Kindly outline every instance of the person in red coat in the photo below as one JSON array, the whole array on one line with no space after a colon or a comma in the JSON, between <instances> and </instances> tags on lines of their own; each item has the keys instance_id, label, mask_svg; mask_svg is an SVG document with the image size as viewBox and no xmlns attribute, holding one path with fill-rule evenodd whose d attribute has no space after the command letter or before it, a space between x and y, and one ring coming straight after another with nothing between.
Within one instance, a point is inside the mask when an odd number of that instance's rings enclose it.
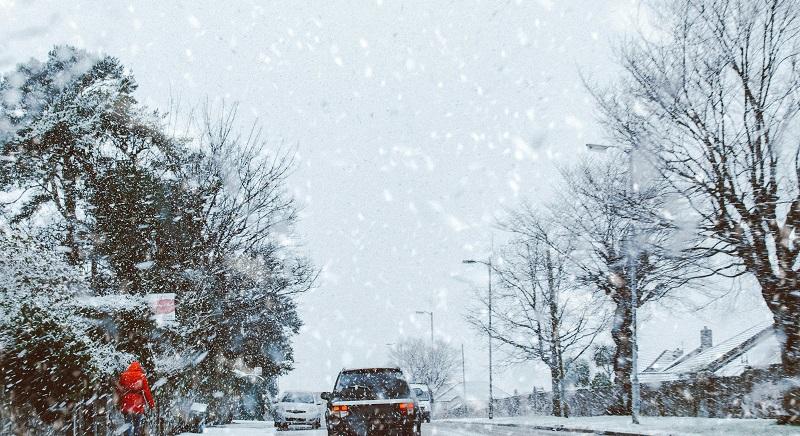
<instances>
[{"instance_id":1,"label":"person in red coat","mask_svg":"<svg viewBox=\"0 0 800 436\"><path fill-rule=\"evenodd\" d=\"M151 410L155 406L153 398L148 384L147 379L142 367L138 361L133 361L125 371L121 373L117 386L121 411L128 426L125 432L126 436L138 436L141 434L142 422L145 411L145 403Z\"/></svg>"}]
</instances>

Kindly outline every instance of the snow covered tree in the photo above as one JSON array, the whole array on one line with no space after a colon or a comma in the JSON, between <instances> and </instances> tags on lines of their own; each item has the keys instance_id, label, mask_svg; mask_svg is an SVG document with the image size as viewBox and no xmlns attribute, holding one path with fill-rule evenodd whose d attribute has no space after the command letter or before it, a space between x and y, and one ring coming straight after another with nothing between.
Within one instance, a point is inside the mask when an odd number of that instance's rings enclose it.
<instances>
[{"instance_id":1,"label":"snow covered tree","mask_svg":"<svg viewBox=\"0 0 800 436\"><path fill-rule=\"evenodd\" d=\"M97 173L103 150L109 136L120 136L119 129L128 129L129 117L119 113L130 111L134 102L132 94L136 87L133 77L113 58L96 56L65 45L53 49L44 63L35 60L18 66L14 72L4 75L0 90L0 153L5 158L0 162L6 189L17 188L27 193L20 200L13 222L29 219L45 205L50 205L62 216L63 245L68 248L67 256L73 264L78 264L85 225L81 219L82 205Z\"/></svg>"},{"instance_id":2,"label":"snow covered tree","mask_svg":"<svg viewBox=\"0 0 800 436\"><path fill-rule=\"evenodd\" d=\"M576 275L580 282L604 295L611 304L614 312L611 328L611 336L614 343L614 380L618 388L618 399L611 412L617 414L630 414L632 345L631 339L631 288L629 282L630 256L635 256L637 267L637 308L668 298L678 300L693 290L699 293L704 279L714 272L689 251L695 242L693 234L682 229L681 223L674 218L675 203L666 183L639 179L635 193L629 190L629 173L614 162L602 161L596 162L583 162L564 171L558 207L553 208L563 232L574 234L575 254L569 258L577 269Z\"/></svg>"},{"instance_id":3,"label":"snow covered tree","mask_svg":"<svg viewBox=\"0 0 800 436\"><path fill-rule=\"evenodd\" d=\"M68 277L76 277L80 284L65 298L87 303L60 304L65 313L45 311L47 304L10 312L2 331L10 346L27 347L47 362L64 359L79 366L110 354L140 360L158 376L177 381L172 388L156 392L156 396L222 391L235 398L244 384L236 382L235 365L261 366L263 375L270 379L292 368L291 338L301 327L294 297L314 285L317 271L295 248L292 227L298 215L284 183L292 164L290 153L270 149L256 128L241 135L235 128L235 110L223 109L217 119L208 110L193 128L197 137L177 138L167 134L162 116L139 105L132 94L136 87L133 77L114 57L92 55L70 47L56 47L45 62L30 61L0 79L0 190L16 199L0 212L14 234L36 234L53 244L45 259L66 254L67 263L54 263L52 279L63 286L71 286ZM162 292L176 292L178 325L155 327L141 295ZM117 367L109 364L104 373L90 367L76 398L93 389L102 397L98 383ZM58 391L61 379L42 377L33 388ZM53 412L49 399L33 405L43 414ZM58 420L70 415L69 408L45 418ZM24 358L25 353L4 353L3 358ZM14 361L21 370L40 368ZM65 329L63 322L80 324L80 328ZM53 365L52 373L61 375L62 368ZM47 333L56 326L62 336Z\"/></svg>"},{"instance_id":4,"label":"snow covered tree","mask_svg":"<svg viewBox=\"0 0 800 436\"><path fill-rule=\"evenodd\" d=\"M800 215L800 150L797 126L800 110L800 6L795 0L674 0L654 10L659 25L650 39L643 35L622 45L618 59L625 73L623 79L610 88L596 91L606 126L617 142L639 145L652 153L663 173L686 198L696 221L696 230L706 240L696 248L710 257L727 256L731 261L721 275L751 274L758 281L764 302L773 315L775 329L781 342L783 371L790 377L800 376L800 294L798 290L800 247L795 241ZM783 404L789 421L800 421L800 388L786 394Z\"/></svg>"},{"instance_id":5,"label":"snow covered tree","mask_svg":"<svg viewBox=\"0 0 800 436\"><path fill-rule=\"evenodd\" d=\"M592 361L595 367L598 371L593 380L593 385L595 380L599 378L601 380L607 380L609 385L610 385L614 375L614 347L604 344L597 344L592 351Z\"/></svg>"},{"instance_id":6,"label":"snow covered tree","mask_svg":"<svg viewBox=\"0 0 800 436\"><path fill-rule=\"evenodd\" d=\"M418 338L405 338L393 346L389 355L389 364L401 368L410 382L426 384L431 390L434 396L451 381L460 363L460 358L458 352L454 346L440 339L433 344L428 341Z\"/></svg>"},{"instance_id":7,"label":"snow covered tree","mask_svg":"<svg viewBox=\"0 0 800 436\"><path fill-rule=\"evenodd\" d=\"M544 216L524 207L511 214L511 218L502 225L516 237L502 252L502 261L495 266L498 286L494 292L492 304L493 325L490 332L485 314L489 307L488 299L481 297L479 309L468 316L468 321L482 331L489 332L507 351L510 362L537 360L549 367L552 386L552 411L555 416L567 416L568 412L564 394L566 376L578 358L583 355L607 323L601 305L575 278L575 269L569 258L576 255L572 242L573 236L563 233Z\"/></svg>"},{"instance_id":8,"label":"snow covered tree","mask_svg":"<svg viewBox=\"0 0 800 436\"><path fill-rule=\"evenodd\" d=\"M205 379L192 382L204 391L216 390L237 361L252 367L260 366L265 377L274 377L291 369L292 359L290 337L298 332L301 322L297 314L294 296L307 290L315 283L317 272L310 262L292 248L292 229L296 215L292 198L286 194L285 182L291 163L289 156L271 151L255 127L244 135L237 131L235 107L214 113L208 106L195 126L200 135L194 144L196 152L184 155L177 177L186 190L192 211L186 220L201 223L191 249L198 248L183 273L191 283L179 295L179 315L187 345L204 356L197 369Z\"/></svg>"},{"instance_id":9,"label":"snow covered tree","mask_svg":"<svg viewBox=\"0 0 800 436\"><path fill-rule=\"evenodd\" d=\"M90 227L94 237L93 264L108 268L112 274L102 286L111 287L117 292L138 294L165 292L178 292L190 286L183 272L195 267L201 262L205 247L202 243L203 221L195 219L203 201L196 194L185 189L182 181L163 178L148 168L134 165L127 161L119 161L104 171L97 179L89 204L92 209L93 222Z\"/></svg>"},{"instance_id":10,"label":"snow covered tree","mask_svg":"<svg viewBox=\"0 0 800 436\"><path fill-rule=\"evenodd\" d=\"M106 318L97 314L110 312L146 323L150 313L141 299L94 300L91 296L88 284L76 270L66 263L61 253L34 240L20 238L3 233L0 237L0 336L1 387L6 391L2 397L10 399L16 431L41 431L33 417L37 417L44 423L58 427L67 425L77 405L90 406L95 399L103 404L110 393L110 379L134 356L122 350L102 321Z\"/></svg>"},{"instance_id":11,"label":"snow covered tree","mask_svg":"<svg viewBox=\"0 0 800 436\"><path fill-rule=\"evenodd\" d=\"M591 369L588 362L582 358L575 361L570 369L567 373L566 381L567 385L571 385L577 387L586 387L590 385L591 381Z\"/></svg>"}]
</instances>

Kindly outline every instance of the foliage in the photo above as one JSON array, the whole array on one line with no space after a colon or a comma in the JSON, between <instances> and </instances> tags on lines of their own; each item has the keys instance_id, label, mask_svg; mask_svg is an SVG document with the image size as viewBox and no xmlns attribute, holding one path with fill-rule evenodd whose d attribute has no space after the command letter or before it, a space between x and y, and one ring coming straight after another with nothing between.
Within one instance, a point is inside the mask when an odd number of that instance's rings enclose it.
<instances>
[{"instance_id":1,"label":"foliage","mask_svg":"<svg viewBox=\"0 0 800 436\"><path fill-rule=\"evenodd\" d=\"M0 357L3 363L2 386L7 390L15 409L24 412L29 405L46 423L67 417L74 406L96 392L115 371L122 369L131 356L113 343L95 317L97 302L87 298L89 291L88 284L64 260L62 254L36 241L4 235L0 238L0 304L3 314L0 324ZM133 309L146 319L147 313L142 300L124 299L109 303L121 312Z\"/></svg>"},{"instance_id":2,"label":"foliage","mask_svg":"<svg viewBox=\"0 0 800 436\"><path fill-rule=\"evenodd\" d=\"M596 368L604 375L606 379L611 380L614 373L613 369L614 367L614 348L606 344L598 344L593 349L592 360Z\"/></svg>"},{"instance_id":3,"label":"foliage","mask_svg":"<svg viewBox=\"0 0 800 436\"><path fill-rule=\"evenodd\" d=\"M567 374L566 382L576 387L586 387L590 385L591 381L591 369L588 362L584 359L576 360Z\"/></svg>"},{"instance_id":4,"label":"foliage","mask_svg":"<svg viewBox=\"0 0 800 436\"><path fill-rule=\"evenodd\" d=\"M292 166L291 153L270 149L255 126L244 136L238 132L235 107L215 113L208 107L201 118L192 120L195 135L179 138L168 134L162 115L139 104L133 95L137 85L131 73L115 59L66 46L53 48L45 62L28 61L0 78L0 190L13 200L0 211L9 235L5 243L20 257L3 258L4 268L22 268L26 258L34 256L36 268L7 275L22 281L4 286L0 298L4 308L1 328L3 366L14 364L18 369L7 384L20 410L32 406L42 420L69 420L73 405L108 394L118 368L136 357L154 378L172 382L170 388L156 389L157 403L177 404L180 397L221 393L236 399L246 384L238 382L236 370L259 367L267 381L292 368L291 338L301 327L294 297L314 285L317 273L311 263L294 249L292 227L297 218L293 200L285 191L286 176ZM163 292L175 292L179 325L155 327L141 296ZM37 241L18 239L24 234L37 235ZM18 299L20 291L32 298Z\"/></svg>"},{"instance_id":5,"label":"foliage","mask_svg":"<svg viewBox=\"0 0 800 436\"><path fill-rule=\"evenodd\" d=\"M601 372L597 372L592 378L590 385L592 389L596 389L608 387L612 386L612 382L609 376L605 373Z\"/></svg>"}]
</instances>

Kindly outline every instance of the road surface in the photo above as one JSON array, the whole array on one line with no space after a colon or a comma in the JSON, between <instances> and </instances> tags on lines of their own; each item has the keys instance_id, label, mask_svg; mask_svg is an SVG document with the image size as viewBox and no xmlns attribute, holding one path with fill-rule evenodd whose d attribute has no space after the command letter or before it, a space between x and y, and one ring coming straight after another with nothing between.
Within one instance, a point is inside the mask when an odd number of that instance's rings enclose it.
<instances>
[{"instance_id":1,"label":"road surface","mask_svg":"<svg viewBox=\"0 0 800 436\"><path fill-rule=\"evenodd\" d=\"M550 432L546 431L536 432L526 429L507 427L491 427L480 424L464 424L442 423L433 422L429 424L423 424L422 436L461 436L484 435L507 436L520 436L524 435L535 436L564 436L570 434L565 432ZM213 436L259 436L270 435L293 436L327 436L326 430L312 430L306 427L300 427L284 432L277 432L273 427L271 422L253 421L237 421L232 424L225 426L216 426L206 428L204 435ZM192 436L192 433L184 433L179 436Z\"/></svg>"}]
</instances>

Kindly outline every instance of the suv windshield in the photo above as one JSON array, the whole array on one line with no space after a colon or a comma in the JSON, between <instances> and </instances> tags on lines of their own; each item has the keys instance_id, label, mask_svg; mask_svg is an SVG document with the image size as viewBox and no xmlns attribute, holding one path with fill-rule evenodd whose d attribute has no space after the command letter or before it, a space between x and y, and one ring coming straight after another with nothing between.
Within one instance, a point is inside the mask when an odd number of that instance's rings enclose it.
<instances>
[{"instance_id":1,"label":"suv windshield","mask_svg":"<svg viewBox=\"0 0 800 436\"><path fill-rule=\"evenodd\" d=\"M312 394L308 393L289 392L283 396L280 402L287 403L314 403L314 398Z\"/></svg>"},{"instance_id":2,"label":"suv windshield","mask_svg":"<svg viewBox=\"0 0 800 436\"><path fill-rule=\"evenodd\" d=\"M341 373L336 384L335 390L341 399L352 400L393 399L406 398L410 396L410 389L401 372L396 370L360 370Z\"/></svg>"},{"instance_id":3,"label":"suv windshield","mask_svg":"<svg viewBox=\"0 0 800 436\"><path fill-rule=\"evenodd\" d=\"M426 401L430 399L429 395L427 391L420 388L415 387L413 390L414 394L418 400Z\"/></svg>"}]
</instances>

